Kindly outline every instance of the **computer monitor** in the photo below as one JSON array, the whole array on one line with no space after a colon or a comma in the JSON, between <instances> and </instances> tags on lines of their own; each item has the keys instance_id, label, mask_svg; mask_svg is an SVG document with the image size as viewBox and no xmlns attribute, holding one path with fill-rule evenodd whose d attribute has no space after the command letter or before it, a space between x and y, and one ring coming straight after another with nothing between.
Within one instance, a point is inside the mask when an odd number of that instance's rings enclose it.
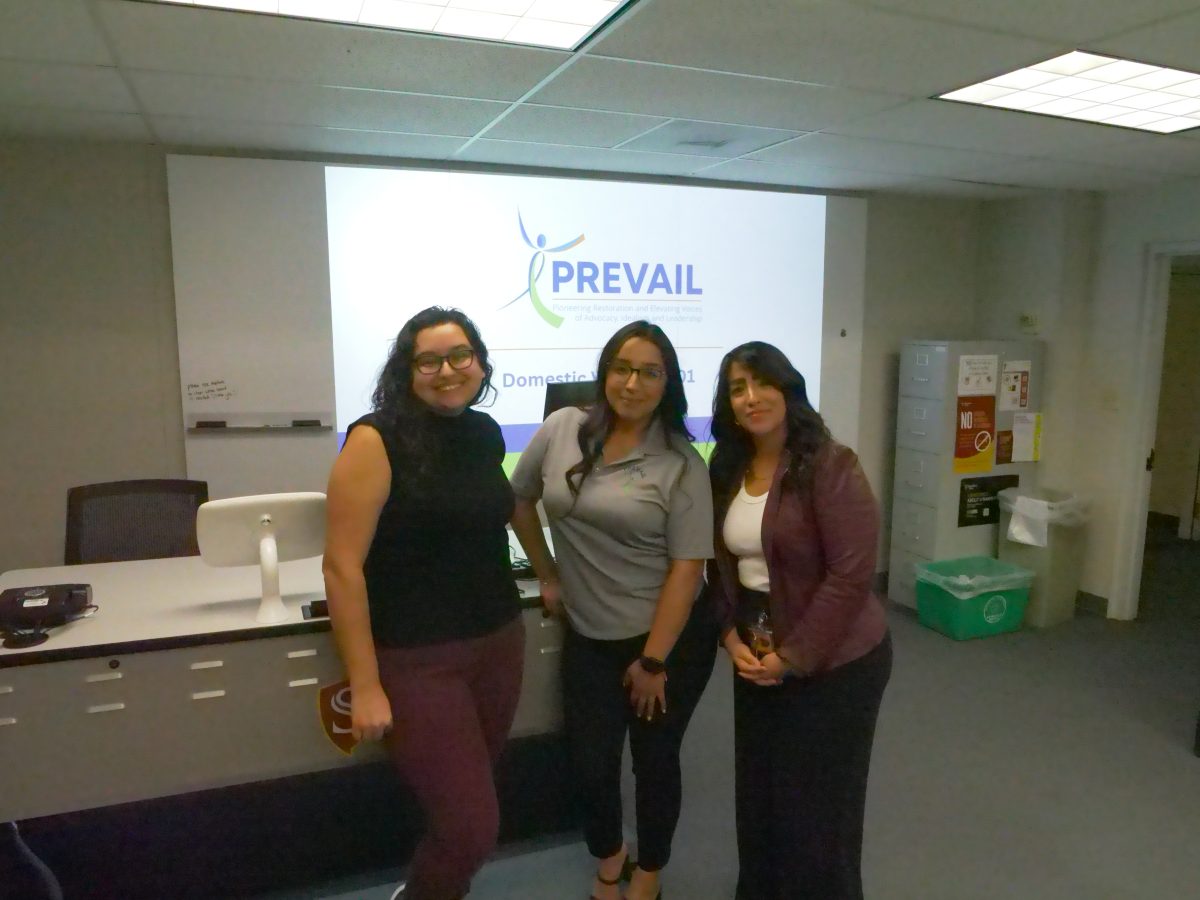
<instances>
[{"instance_id":1,"label":"computer monitor","mask_svg":"<svg viewBox=\"0 0 1200 900\"><path fill-rule=\"evenodd\" d=\"M582 408L592 405L595 399L597 387L597 382L593 380L587 381L559 382L547 382L543 419L561 408L572 406Z\"/></svg>"},{"instance_id":2,"label":"computer monitor","mask_svg":"<svg viewBox=\"0 0 1200 900\"><path fill-rule=\"evenodd\" d=\"M288 612L281 598L279 584L279 562L321 555L324 546L326 495L319 492L296 492L221 499L202 504L197 511L197 539L202 559L211 566L260 565L263 596L255 619L263 624L286 620Z\"/></svg>"}]
</instances>

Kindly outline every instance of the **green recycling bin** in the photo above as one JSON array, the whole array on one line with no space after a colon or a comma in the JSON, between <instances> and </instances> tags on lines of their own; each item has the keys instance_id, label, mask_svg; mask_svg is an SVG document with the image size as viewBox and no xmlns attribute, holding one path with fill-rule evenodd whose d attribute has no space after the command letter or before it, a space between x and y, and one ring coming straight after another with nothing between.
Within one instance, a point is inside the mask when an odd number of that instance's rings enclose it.
<instances>
[{"instance_id":1,"label":"green recycling bin","mask_svg":"<svg viewBox=\"0 0 1200 900\"><path fill-rule=\"evenodd\" d=\"M988 557L965 557L916 565L916 586L918 622L956 640L990 636L1021 629L1035 573L1020 566Z\"/></svg>"}]
</instances>

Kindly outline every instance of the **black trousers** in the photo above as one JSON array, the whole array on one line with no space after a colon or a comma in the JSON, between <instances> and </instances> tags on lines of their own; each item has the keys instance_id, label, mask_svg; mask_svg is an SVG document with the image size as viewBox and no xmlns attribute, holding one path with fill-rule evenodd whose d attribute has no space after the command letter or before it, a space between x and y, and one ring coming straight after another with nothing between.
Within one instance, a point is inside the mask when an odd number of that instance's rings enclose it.
<instances>
[{"instance_id":1,"label":"black trousers","mask_svg":"<svg viewBox=\"0 0 1200 900\"><path fill-rule=\"evenodd\" d=\"M863 896L860 865L868 772L878 711L892 668L891 635L862 658L814 677L789 679L777 687L761 687L734 676L736 820L739 856L738 900L860 900Z\"/></svg>"},{"instance_id":2,"label":"black trousers","mask_svg":"<svg viewBox=\"0 0 1200 900\"><path fill-rule=\"evenodd\" d=\"M599 859L618 853L623 840L620 783L623 746L628 732L636 787L635 793L639 867L653 872L666 866L681 807L680 748L688 723L713 671L717 646L717 628L707 604L699 600L667 660L666 711L650 722L638 719L630 703L628 690L622 683L626 669L643 651L646 635L615 641L592 640L569 630L564 642L562 669L565 728L575 778L584 809L584 832L590 854Z\"/></svg>"}]
</instances>

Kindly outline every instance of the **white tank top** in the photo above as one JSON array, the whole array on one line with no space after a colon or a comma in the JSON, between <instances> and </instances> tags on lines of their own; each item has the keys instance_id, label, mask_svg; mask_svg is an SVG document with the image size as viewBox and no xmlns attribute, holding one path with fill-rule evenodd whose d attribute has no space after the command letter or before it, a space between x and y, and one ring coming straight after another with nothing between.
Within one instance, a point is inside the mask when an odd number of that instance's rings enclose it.
<instances>
[{"instance_id":1,"label":"white tank top","mask_svg":"<svg viewBox=\"0 0 1200 900\"><path fill-rule=\"evenodd\" d=\"M726 546L738 558L738 577L741 585L752 590L767 591L769 587L769 576L762 544L762 523L767 493L757 497L748 494L742 483L725 517L722 529L722 536Z\"/></svg>"}]
</instances>

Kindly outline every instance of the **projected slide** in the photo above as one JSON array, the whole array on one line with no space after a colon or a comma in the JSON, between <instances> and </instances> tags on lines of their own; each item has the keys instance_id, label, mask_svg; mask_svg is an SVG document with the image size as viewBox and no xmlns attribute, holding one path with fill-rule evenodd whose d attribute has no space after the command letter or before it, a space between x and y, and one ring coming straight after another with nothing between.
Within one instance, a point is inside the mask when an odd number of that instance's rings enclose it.
<instances>
[{"instance_id":1,"label":"projected slide","mask_svg":"<svg viewBox=\"0 0 1200 900\"><path fill-rule=\"evenodd\" d=\"M520 452L541 420L546 382L593 379L599 350L618 326L643 317L662 326L679 351L695 438L706 441L718 361L729 348L748 339L768 340L783 348L806 376L814 404L819 396L825 209L824 197L779 193L473 173L327 167L326 181L337 424L340 432L370 408L369 396L391 341L407 317L432 303L461 308L476 322L493 357L497 398L488 411L503 426L508 452Z\"/></svg>"}]
</instances>

